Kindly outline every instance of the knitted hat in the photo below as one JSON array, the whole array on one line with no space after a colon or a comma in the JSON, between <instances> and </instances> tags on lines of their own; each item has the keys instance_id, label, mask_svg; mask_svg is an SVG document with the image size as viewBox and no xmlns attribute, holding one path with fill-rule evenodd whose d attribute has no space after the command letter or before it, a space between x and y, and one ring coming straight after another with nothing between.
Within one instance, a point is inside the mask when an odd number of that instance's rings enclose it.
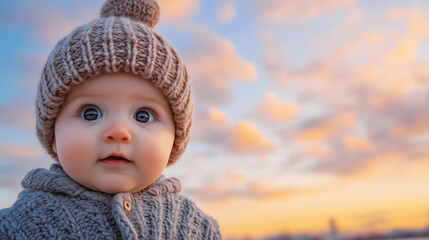
<instances>
[{"instance_id":1,"label":"knitted hat","mask_svg":"<svg viewBox=\"0 0 429 240\"><path fill-rule=\"evenodd\" d=\"M107 0L100 11L100 18L77 28L61 40L57 44L49 56L43 70L38 88L36 125L38 137L43 146L54 159L58 160L58 156L52 149L52 144L55 138L54 124L68 93L72 89L83 82L100 74L122 72L133 74L149 80L162 91L170 105L175 125L175 138L168 165L173 164L184 152L190 136L190 132L192 109L190 80L185 67L175 50L167 42L164 38L152 29L157 23L159 18L159 7L155 0Z\"/></svg>"}]
</instances>

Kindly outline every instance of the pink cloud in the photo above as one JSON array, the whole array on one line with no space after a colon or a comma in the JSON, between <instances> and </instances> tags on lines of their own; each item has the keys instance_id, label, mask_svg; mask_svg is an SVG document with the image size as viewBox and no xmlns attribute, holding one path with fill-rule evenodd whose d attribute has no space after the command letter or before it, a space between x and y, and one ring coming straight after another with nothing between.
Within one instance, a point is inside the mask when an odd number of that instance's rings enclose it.
<instances>
[{"instance_id":1,"label":"pink cloud","mask_svg":"<svg viewBox=\"0 0 429 240\"><path fill-rule=\"evenodd\" d=\"M23 4L18 4L10 16L7 16L9 20L9 24L16 24L28 26L31 31L31 41L34 38L53 44L55 43L68 34L75 28L79 26L87 23L91 20L97 18L99 14L99 9L102 3L101 1L99 5L90 3L80 2L72 7L75 11L67 11L71 9L64 9L58 5L41 1L36 3L30 2ZM78 15L78 16L70 14L73 13Z\"/></svg>"},{"instance_id":2,"label":"pink cloud","mask_svg":"<svg viewBox=\"0 0 429 240\"><path fill-rule=\"evenodd\" d=\"M425 120L416 120L416 121L407 125L403 126L398 126L391 129L390 136L394 138L395 139L407 139L420 135L420 134L429 133L429 123Z\"/></svg>"},{"instance_id":3,"label":"pink cloud","mask_svg":"<svg viewBox=\"0 0 429 240\"><path fill-rule=\"evenodd\" d=\"M357 116L355 112L344 112L325 122L320 123L317 125L306 129L300 134L298 138L300 141L307 142L325 140L339 133L344 130L355 126L357 122Z\"/></svg>"},{"instance_id":4,"label":"pink cloud","mask_svg":"<svg viewBox=\"0 0 429 240\"><path fill-rule=\"evenodd\" d=\"M292 1L275 0L261 1L254 0L250 2L259 16L263 21L271 23L284 23L293 24L300 23L319 17L319 16L331 13L354 5L358 0L343 0L345 1L327 0L314 1L310 0Z\"/></svg>"},{"instance_id":5,"label":"pink cloud","mask_svg":"<svg viewBox=\"0 0 429 240\"><path fill-rule=\"evenodd\" d=\"M194 29L194 42L192 51L185 53L185 62L192 77L194 92L197 102L203 103L224 104L232 100L232 93L230 89L231 82L235 81L256 82L258 74L254 65L245 59L237 52L233 43L214 34L204 29Z\"/></svg>"},{"instance_id":6,"label":"pink cloud","mask_svg":"<svg viewBox=\"0 0 429 240\"><path fill-rule=\"evenodd\" d=\"M263 31L261 35L264 53L263 58L263 65L275 87L289 88L294 87L294 90L301 90L299 86L304 85L305 89L314 89L308 87L309 80L313 86L318 86L323 90L332 88L331 84L339 70L338 64L336 59L329 58L322 61L320 60L309 59L303 67L297 68L292 66L293 58L285 45L281 43L281 39L274 34L274 32L268 31Z\"/></svg>"},{"instance_id":7,"label":"pink cloud","mask_svg":"<svg viewBox=\"0 0 429 240\"><path fill-rule=\"evenodd\" d=\"M231 146L230 144L231 151L239 153L264 153L272 150L274 146L272 142L261 132L252 123L243 121L236 124L232 129L230 133L230 140Z\"/></svg>"},{"instance_id":8,"label":"pink cloud","mask_svg":"<svg viewBox=\"0 0 429 240\"><path fill-rule=\"evenodd\" d=\"M226 187L221 185L208 185L200 188L196 191L196 195L201 198L205 199L214 197L222 194L227 191Z\"/></svg>"},{"instance_id":9,"label":"pink cloud","mask_svg":"<svg viewBox=\"0 0 429 240\"><path fill-rule=\"evenodd\" d=\"M305 153L311 156L318 158L324 158L332 154L332 150L333 149L326 144L320 143L316 143L311 145L306 148Z\"/></svg>"},{"instance_id":10,"label":"pink cloud","mask_svg":"<svg viewBox=\"0 0 429 240\"><path fill-rule=\"evenodd\" d=\"M0 146L0 156L2 156L8 159L34 159L42 157L44 152L40 146L30 146L22 144L7 143L3 142Z\"/></svg>"},{"instance_id":11,"label":"pink cloud","mask_svg":"<svg viewBox=\"0 0 429 240\"><path fill-rule=\"evenodd\" d=\"M194 139L200 143L205 143L216 144L216 146L221 146L223 145L218 143L225 143L230 126L228 122L228 117L225 112L217 108L212 107L210 108L197 108L194 114L194 119L192 129L192 139Z\"/></svg>"},{"instance_id":12,"label":"pink cloud","mask_svg":"<svg viewBox=\"0 0 429 240\"><path fill-rule=\"evenodd\" d=\"M237 170L231 169L233 170L229 170L226 172L227 176L232 183L242 183L246 178L246 172L243 170Z\"/></svg>"},{"instance_id":13,"label":"pink cloud","mask_svg":"<svg viewBox=\"0 0 429 240\"><path fill-rule=\"evenodd\" d=\"M397 8L392 8L387 11L384 17L386 21L395 23L396 22L401 22L405 23L407 27L405 29L408 33L407 35L403 35L402 38L414 39L418 41L428 36L429 34L429 30L427 27L426 23L429 17L429 15L425 9L414 7L409 8L405 8L395 7Z\"/></svg>"},{"instance_id":14,"label":"pink cloud","mask_svg":"<svg viewBox=\"0 0 429 240\"><path fill-rule=\"evenodd\" d=\"M16 99L10 103L6 105L0 105L0 112L2 113L0 116L0 123L9 125L10 126L15 126L20 127L26 130L31 130L35 129L35 104L33 99L24 97L22 98ZM30 95L35 97L35 94Z\"/></svg>"},{"instance_id":15,"label":"pink cloud","mask_svg":"<svg viewBox=\"0 0 429 240\"><path fill-rule=\"evenodd\" d=\"M235 3L231 1L227 2L223 2L220 10L218 16L219 21L223 23L229 22L235 19L236 15L235 8Z\"/></svg>"}]
</instances>

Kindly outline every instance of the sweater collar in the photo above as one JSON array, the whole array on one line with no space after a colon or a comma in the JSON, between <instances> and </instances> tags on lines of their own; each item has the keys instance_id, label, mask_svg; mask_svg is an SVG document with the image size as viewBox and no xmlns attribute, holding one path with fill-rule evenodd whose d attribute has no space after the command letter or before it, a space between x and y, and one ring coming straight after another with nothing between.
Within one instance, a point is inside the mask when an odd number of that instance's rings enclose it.
<instances>
[{"instance_id":1,"label":"sweater collar","mask_svg":"<svg viewBox=\"0 0 429 240\"><path fill-rule=\"evenodd\" d=\"M80 185L69 177L58 163L56 163L51 165L50 170L41 168L35 169L29 172L22 181L22 188L29 189L59 194L63 194L75 197L79 196L80 197L93 199L96 198L109 198L113 196L112 194L103 193L91 190ZM143 194L147 195L158 196L170 193L179 193L181 189L181 185L179 180L175 178L166 178L165 176L161 175L157 180L145 189L132 195L139 195Z\"/></svg>"}]
</instances>

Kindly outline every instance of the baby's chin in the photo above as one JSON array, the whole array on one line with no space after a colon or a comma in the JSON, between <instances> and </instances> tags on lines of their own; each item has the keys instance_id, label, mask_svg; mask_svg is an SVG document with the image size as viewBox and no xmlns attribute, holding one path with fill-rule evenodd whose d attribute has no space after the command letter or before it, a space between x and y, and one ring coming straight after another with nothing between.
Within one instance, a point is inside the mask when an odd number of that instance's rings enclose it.
<instances>
[{"instance_id":1,"label":"baby's chin","mask_svg":"<svg viewBox=\"0 0 429 240\"><path fill-rule=\"evenodd\" d=\"M120 179L109 179L111 180L98 182L84 186L92 190L109 194L128 193L136 193L141 191L151 184L139 185L133 182L125 181L120 181Z\"/></svg>"},{"instance_id":2,"label":"baby's chin","mask_svg":"<svg viewBox=\"0 0 429 240\"><path fill-rule=\"evenodd\" d=\"M128 193L136 193L140 192L152 184L157 179L145 179L136 177L131 174L127 174L121 173L122 174L112 173L106 174L93 174L92 176L85 178L73 178L73 176L70 176L71 178L82 186L94 191L101 192L109 194Z\"/></svg>"}]
</instances>

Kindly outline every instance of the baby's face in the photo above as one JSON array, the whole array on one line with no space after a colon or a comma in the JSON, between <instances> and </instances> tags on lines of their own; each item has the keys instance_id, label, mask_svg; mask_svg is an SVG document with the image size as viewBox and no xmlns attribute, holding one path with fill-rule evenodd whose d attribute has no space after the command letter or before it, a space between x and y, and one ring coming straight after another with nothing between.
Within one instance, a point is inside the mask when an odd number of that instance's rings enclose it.
<instances>
[{"instance_id":1,"label":"baby's face","mask_svg":"<svg viewBox=\"0 0 429 240\"><path fill-rule=\"evenodd\" d=\"M160 90L154 86L150 82L139 77L122 73L100 75L83 83L75 88L68 94L63 107L55 123L55 141L52 148L58 155L59 161L66 173L75 181L88 188L106 193L137 192L145 188L156 180L162 173L168 163L174 140L175 126L167 100Z\"/></svg>"}]
</instances>

